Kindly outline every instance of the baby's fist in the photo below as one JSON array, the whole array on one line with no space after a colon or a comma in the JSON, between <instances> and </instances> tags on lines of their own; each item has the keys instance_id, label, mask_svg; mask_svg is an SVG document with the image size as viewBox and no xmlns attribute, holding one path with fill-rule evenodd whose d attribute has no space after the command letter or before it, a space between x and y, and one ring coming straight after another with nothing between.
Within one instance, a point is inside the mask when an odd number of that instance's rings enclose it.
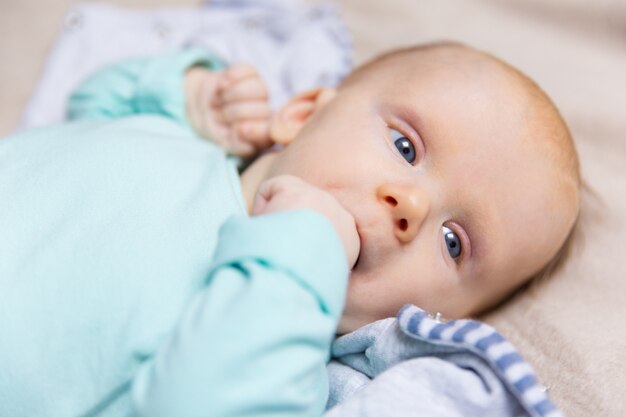
<instances>
[{"instance_id":1,"label":"baby's fist","mask_svg":"<svg viewBox=\"0 0 626 417\"><path fill-rule=\"evenodd\" d=\"M188 113L192 126L199 134L212 140L221 146L229 153L243 157L251 157L273 144L268 136L271 117L267 87L252 65L236 64L226 70L219 72L212 72L204 68L196 67L188 71L185 82L187 95Z\"/></svg>"},{"instance_id":2,"label":"baby's fist","mask_svg":"<svg viewBox=\"0 0 626 417\"><path fill-rule=\"evenodd\" d=\"M332 223L344 246L348 264L352 269L360 252L360 241L354 217L328 192L312 185L294 176L282 175L265 180L260 186L255 199L253 210L254 215L290 210L311 209L323 215Z\"/></svg>"}]
</instances>

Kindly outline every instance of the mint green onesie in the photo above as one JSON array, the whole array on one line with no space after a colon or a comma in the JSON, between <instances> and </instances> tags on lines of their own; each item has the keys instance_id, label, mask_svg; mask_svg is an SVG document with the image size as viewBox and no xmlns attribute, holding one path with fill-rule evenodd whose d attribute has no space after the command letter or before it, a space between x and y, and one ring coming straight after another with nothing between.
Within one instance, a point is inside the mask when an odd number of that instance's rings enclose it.
<instances>
[{"instance_id":1,"label":"mint green onesie","mask_svg":"<svg viewBox=\"0 0 626 417\"><path fill-rule=\"evenodd\" d=\"M135 59L97 73L76 91L69 103L70 123L37 129L0 139L0 417L140 416L163 417L230 416L319 416L323 412L328 390L326 368L330 345L343 307L348 270L342 245L329 220L311 211L286 212L251 218L246 214L235 163L211 142L197 137L186 124L182 81L184 70L193 64L219 68L218 62L205 51L189 50L147 59Z\"/></svg>"}]
</instances>

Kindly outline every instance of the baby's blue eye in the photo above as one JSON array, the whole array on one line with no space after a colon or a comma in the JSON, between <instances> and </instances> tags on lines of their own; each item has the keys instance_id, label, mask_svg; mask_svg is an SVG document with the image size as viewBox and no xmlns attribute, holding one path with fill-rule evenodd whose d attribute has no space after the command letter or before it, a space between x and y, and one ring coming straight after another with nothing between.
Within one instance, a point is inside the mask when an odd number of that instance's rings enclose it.
<instances>
[{"instance_id":1,"label":"baby's blue eye","mask_svg":"<svg viewBox=\"0 0 626 417\"><path fill-rule=\"evenodd\" d=\"M416 158L416 153L415 148L412 142L404 135L400 132L394 129L390 128L392 140L393 140L396 147L400 153L408 163L412 164Z\"/></svg>"},{"instance_id":2,"label":"baby's blue eye","mask_svg":"<svg viewBox=\"0 0 626 417\"><path fill-rule=\"evenodd\" d=\"M460 256L462 250L460 238L459 239L458 235L449 228L445 226L442 226L444 237L445 242L449 253L452 258L455 259Z\"/></svg>"}]
</instances>

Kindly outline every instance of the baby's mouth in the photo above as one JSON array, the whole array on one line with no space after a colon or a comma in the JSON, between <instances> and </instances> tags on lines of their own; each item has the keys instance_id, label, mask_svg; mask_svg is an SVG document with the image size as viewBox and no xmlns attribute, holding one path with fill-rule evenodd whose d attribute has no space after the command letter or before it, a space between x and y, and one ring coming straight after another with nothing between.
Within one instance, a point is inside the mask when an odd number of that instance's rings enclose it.
<instances>
[{"instance_id":1,"label":"baby's mouth","mask_svg":"<svg viewBox=\"0 0 626 417\"><path fill-rule=\"evenodd\" d=\"M352 271L354 271L357 267L361 256L361 252L360 251L355 262L351 270Z\"/></svg>"},{"instance_id":2,"label":"baby's mouth","mask_svg":"<svg viewBox=\"0 0 626 417\"><path fill-rule=\"evenodd\" d=\"M351 271L354 271L357 267L361 258L361 255L363 251L363 240L361 231L358 222L356 222L356 229L359 240L359 252L357 256L357 258L353 266L352 267Z\"/></svg>"}]
</instances>

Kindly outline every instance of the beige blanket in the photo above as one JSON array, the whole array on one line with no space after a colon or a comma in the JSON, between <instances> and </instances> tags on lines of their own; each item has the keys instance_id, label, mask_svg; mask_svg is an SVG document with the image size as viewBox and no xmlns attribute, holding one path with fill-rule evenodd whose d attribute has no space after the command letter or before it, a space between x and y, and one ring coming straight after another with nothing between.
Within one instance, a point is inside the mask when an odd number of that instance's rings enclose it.
<instances>
[{"instance_id":1,"label":"beige blanket","mask_svg":"<svg viewBox=\"0 0 626 417\"><path fill-rule=\"evenodd\" d=\"M574 256L565 269L548 282L522 294L505 307L487 315L485 319L507 335L536 367L543 384L548 385L553 399L570 416L622 416L626 407L626 257L626 42L626 2L622 0L585 1L581 0L492 0L341 0L344 16L354 35L357 63L387 48L445 38L459 40L493 53L516 65L542 85L561 109L575 136L582 162L583 176L597 195L585 194L581 232ZM6 134L13 128L42 68L45 56L60 25L66 7L75 0L3 0L0 5L0 135ZM200 3L195 0L116 0L118 4L133 6L186 5Z\"/></svg>"}]
</instances>

